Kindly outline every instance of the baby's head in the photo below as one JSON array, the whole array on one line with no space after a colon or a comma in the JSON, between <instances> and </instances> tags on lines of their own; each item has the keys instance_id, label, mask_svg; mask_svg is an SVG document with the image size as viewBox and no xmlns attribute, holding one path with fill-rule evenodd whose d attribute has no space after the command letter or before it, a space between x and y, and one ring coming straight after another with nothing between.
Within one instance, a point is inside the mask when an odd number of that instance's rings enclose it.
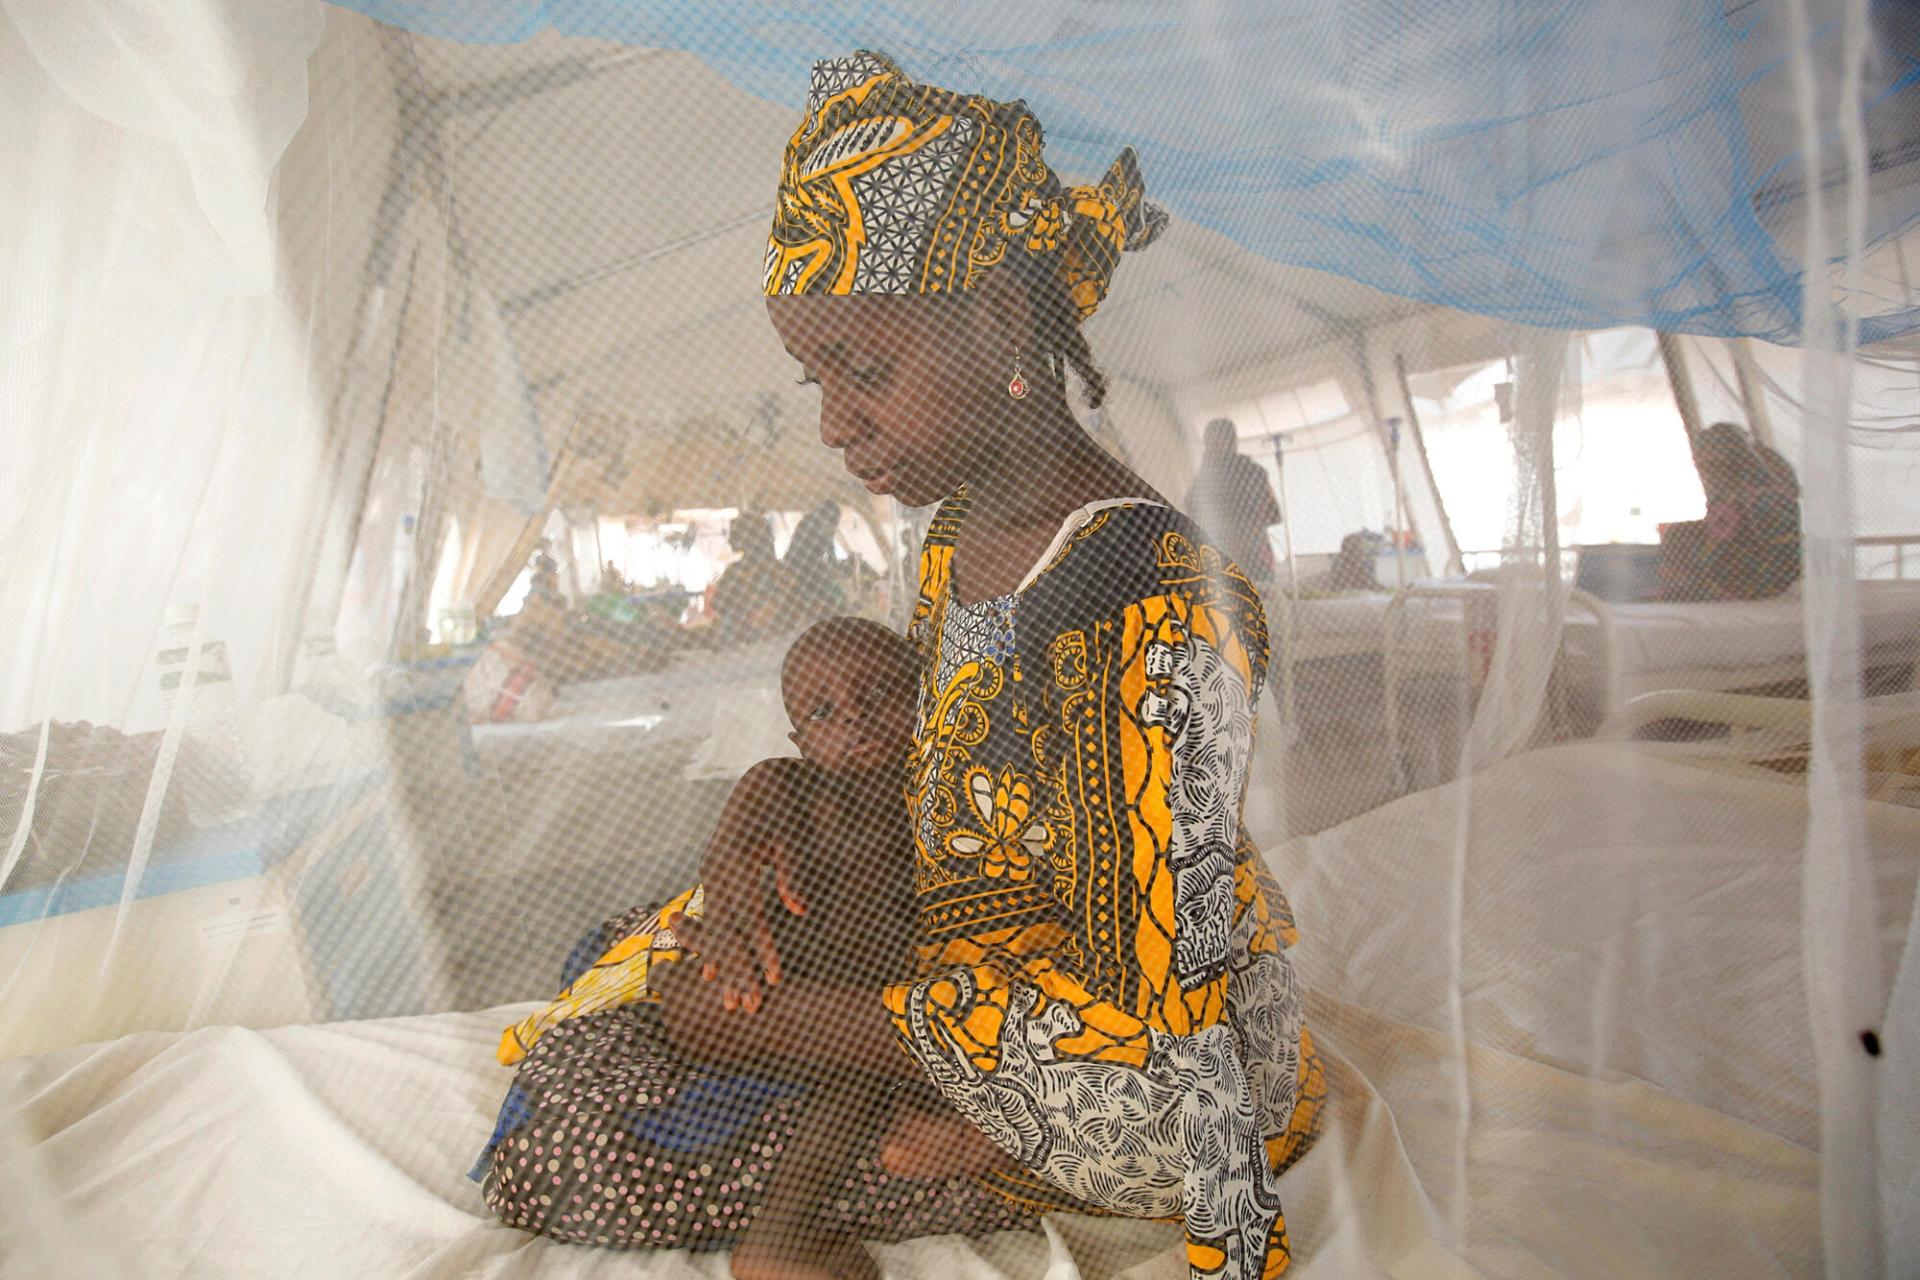
<instances>
[{"instance_id":1,"label":"baby's head","mask_svg":"<svg viewBox=\"0 0 1920 1280\"><path fill-rule=\"evenodd\" d=\"M782 697L793 729L790 737L807 761L828 772L860 773L897 766L912 736L916 693L916 660L911 644L881 624L861 619L842 617L825 620L803 633L788 651L781 670Z\"/></svg>"}]
</instances>

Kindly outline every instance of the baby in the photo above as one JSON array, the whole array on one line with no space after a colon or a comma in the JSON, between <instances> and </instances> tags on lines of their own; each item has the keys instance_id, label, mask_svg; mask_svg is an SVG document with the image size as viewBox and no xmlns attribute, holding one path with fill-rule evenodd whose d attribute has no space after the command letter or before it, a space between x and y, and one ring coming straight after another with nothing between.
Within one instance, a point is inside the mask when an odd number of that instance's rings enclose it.
<instances>
[{"instance_id":1,"label":"baby","mask_svg":"<svg viewBox=\"0 0 1920 1280\"><path fill-rule=\"evenodd\" d=\"M906 641L878 623L835 617L812 627L795 641L781 666L782 695L800 757L762 760L736 783L702 862L708 869L745 855L758 865L761 852L779 847L789 876L772 887L766 913L782 973L853 986L877 985L907 972L914 911L908 875L911 840L901 782L914 717L915 655ZM698 884L660 907L626 918L614 941L550 1005L504 1032L497 1056L504 1065L517 1064L542 1034L559 1022L632 1002L659 1000L653 965L677 963L686 953L672 926L679 917L700 918L706 889Z\"/></svg>"},{"instance_id":2,"label":"baby","mask_svg":"<svg viewBox=\"0 0 1920 1280\"><path fill-rule=\"evenodd\" d=\"M503 1064L518 1064L542 1036L564 1021L636 1003L661 1005L668 1026L697 1024L705 1037L728 1037L732 1009L754 1010L760 996L759 982L736 984L694 953L708 892L765 892L768 935L758 948L785 982L800 981L874 990L910 971L915 910L910 881L912 841L902 783L914 722L917 662L909 643L879 624L838 617L816 625L794 642L781 667L782 695L800 757L762 760L736 783L702 861L706 883L657 908L631 914L613 928L618 938L548 1006L504 1032L497 1055ZM921 1105L960 1123L929 1089L838 1077L796 1062L768 1060L751 1069L805 1089L811 1097L756 1216L736 1250L736 1274L746 1254L758 1254L767 1274L865 1272L870 1265L851 1241L793 1239L814 1233L818 1196L874 1124L910 1133ZM769 863L785 869L771 888L759 886L759 868ZM695 980L696 966L726 981L715 986ZM695 1046L681 1051L696 1066L707 1057ZM787 1266L810 1254L814 1265Z\"/></svg>"},{"instance_id":3,"label":"baby","mask_svg":"<svg viewBox=\"0 0 1920 1280\"><path fill-rule=\"evenodd\" d=\"M703 862L709 873L738 853L755 868L771 860L760 853L778 848L789 871L784 882L773 885L765 907L780 971L784 976L859 987L877 986L909 972L915 910L910 884L911 836L902 785L915 714L916 662L910 644L880 624L838 617L809 628L789 649L781 669L782 698L800 757L760 761L736 785Z\"/></svg>"}]
</instances>

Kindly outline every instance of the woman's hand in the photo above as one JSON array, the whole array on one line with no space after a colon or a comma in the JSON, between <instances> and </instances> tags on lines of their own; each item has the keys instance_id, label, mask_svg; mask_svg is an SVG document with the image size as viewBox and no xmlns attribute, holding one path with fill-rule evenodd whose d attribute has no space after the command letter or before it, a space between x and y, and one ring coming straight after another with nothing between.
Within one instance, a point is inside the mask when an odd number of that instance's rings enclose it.
<instances>
[{"instance_id":1,"label":"woman's hand","mask_svg":"<svg viewBox=\"0 0 1920 1280\"><path fill-rule=\"evenodd\" d=\"M768 923L760 892L767 866L774 868L774 886L783 908L794 915L806 915L806 905L793 885L793 864L786 839L769 838L725 846L719 840L710 845L701 881L705 887L705 909L698 918L679 913L667 925L699 960L703 982L720 984L720 1008L757 1014L767 987L780 985L780 950L774 946L774 932Z\"/></svg>"}]
</instances>

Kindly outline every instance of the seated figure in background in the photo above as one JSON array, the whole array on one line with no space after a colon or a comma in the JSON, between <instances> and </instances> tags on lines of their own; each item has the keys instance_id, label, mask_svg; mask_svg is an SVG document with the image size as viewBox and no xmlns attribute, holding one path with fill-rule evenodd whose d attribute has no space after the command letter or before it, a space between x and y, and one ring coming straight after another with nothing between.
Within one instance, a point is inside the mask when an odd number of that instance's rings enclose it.
<instances>
[{"instance_id":1,"label":"seated figure in background","mask_svg":"<svg viewBox=\"0 0 1920 1280\"><path fill-rule=\"evenodd\" d=\"M1332 593L1352 591L1381 591L1386 589L1378 580L1375 573L1374 537L1363 530L1343 536L1339 550L1326 570L1309 578L1301 585L1308 593Z\"/></svg>"},{"instance_id":2,"label":"seated figure in background","mask_svg":"<svg viewBox=\"0 0 1920 1280\"><path fill-rule=\"evenodd\" d=\"M710 606L723 644L744 644L769 639L786 629L797 597L793 574L776 556L773 532L764 514L747 510L734 519L728 530L729 544L740 558L726 568L712 589Z\"/></svg>"},{"instance_id":3,"label":"seated figure in background","mask_svg":"<svg viewBox=\"0 0 1920 1280\"><path fill-rule=\"evenodd\" d=\"M599 585L599 592L606 595L625 596L631 592L632 587L613 560L607 560L604 565Z\"/></svg>"},{"instance_id":4,"label":"seated figure in background","mask_svg":"<svg viewBox=\"0 0 1920 1280\"><path fill-rule=\"evenodd\" d=\"M809 621L847 612L850 604L846 589L846 579L835 553L835 545L841 514L840 503L828 499L806 514L795 529L782 562L790 569L796 594L793 606L801 617Z\"/></svg>"},{"instance_id":5,"label":"seated figure in background","mask_svg":"<svg viewBox=\"0 0 1920 1280\"><path fill-rule=\"evenodd\" d=\"M555 701L559 682L550 670L566 629L565 606L553 595L529 592L519 613L512 617L480 654L462 682L461 693L470 723L538 721L546 716Z\"/></svg>"},{"instance_id":6,"label":"seated figure in background","mask_svg":"<svg viewBox=\"0 0 1920 1280\"><path fill-rule=\"evenodd\" d=\"M1706 501L1705 519L1662 526L1660 574L1662 596L1669 600L1755 600L1776 597L1798 581L1801 571L1799 487L1792 467L1779 453L1754 441L1742 427L1726 422L1711 424L1690 441Z\"/></svg>"}]
</instances>

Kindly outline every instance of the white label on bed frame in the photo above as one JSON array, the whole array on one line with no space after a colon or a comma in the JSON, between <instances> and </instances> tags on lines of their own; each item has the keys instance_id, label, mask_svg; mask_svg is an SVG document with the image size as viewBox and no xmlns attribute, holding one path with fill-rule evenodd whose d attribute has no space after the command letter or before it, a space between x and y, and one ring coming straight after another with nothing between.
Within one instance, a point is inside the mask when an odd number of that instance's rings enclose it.
<instances>
[{"instance_id":1,"label":"white label on bed frame","mask_svg":"<svg viewBox=\"0 0 1920 1280\"><path fill-rule=\"evenodd\" d=\"M252 904L203 919L198 926L202 944L209 946L228 945L246 938L287 932L289 925L288 912L283 905L275 903L262 905Z\"/></svg>"}]
</instances>

